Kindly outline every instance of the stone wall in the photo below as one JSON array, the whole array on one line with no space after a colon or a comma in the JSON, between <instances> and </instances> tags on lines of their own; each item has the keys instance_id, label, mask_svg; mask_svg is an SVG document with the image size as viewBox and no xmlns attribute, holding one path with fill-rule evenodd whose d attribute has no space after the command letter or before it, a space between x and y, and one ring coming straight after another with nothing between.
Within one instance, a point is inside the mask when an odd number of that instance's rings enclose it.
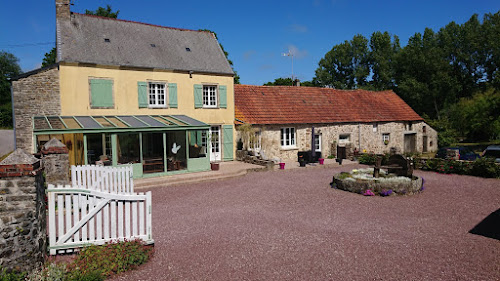
<instances>
[{"instance_id":1,"label":"stone wall","mask_svg":"<svg viewBox=\"0 0 500 281\"><path fill-rule=\"evenodd\" d=\"M17 148L21 148L30 153L35 152L33 146L33 116L54 115L60 115L61 111L59 76L58 65L51 68L43 70L36 73L12 82L14 110L16 142Z\"/></svg>"},{"instance_id":2,"label":"stone wall","mask_svg":"<svg viewBox=\"0 0 500 281\"><path fill-rule=\"evenodd\" d=\"M6 165L2 162L0 165L0 267L10 270L23 271L28 272L40 267L44 261L47 247L45 189L42 171L39 166L39 162L35 162L31 164L10 164Z\"/></svg>"},{"instance_id":3,"label":"stone wall","mask_svg":"<svg viewBox=\"0 0 500 281\"><path fill-rule=\"evenodd\" d=\"M399 153L404 153L404 134L416 134L416 152L422 153L423 149L423 136L427 136L427 148L429 152L433 151L437 151L437 132L429 126L424 121L412 122L410 129L409 122L400 122L359 123L325 124L305 124L254 126L262 129L262 148L270 158L279 158L282 160L297 160L297 151L306 151L311 149L311 127L314 126L316 134L321 134L321 140L322 156L326 158L327 156L337 153L331 149L335 149L337 145L345 145L350 147L351 153L355 149L361 152L371 152L379 154L389 153L392 147ZM296 129L296 148L289 148L285 149L281 148L280 141L281 128L292 127ZM348 142L340 142L338 137L342 135L349 136ZM382 134L389 134L389 142L385 145Z\"/></svg>"}]
</instances>

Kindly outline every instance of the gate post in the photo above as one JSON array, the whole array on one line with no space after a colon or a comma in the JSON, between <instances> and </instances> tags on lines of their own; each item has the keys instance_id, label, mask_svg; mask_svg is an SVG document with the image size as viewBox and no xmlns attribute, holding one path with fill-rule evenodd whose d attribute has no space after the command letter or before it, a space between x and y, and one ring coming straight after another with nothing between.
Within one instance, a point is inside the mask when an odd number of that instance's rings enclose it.
<instances>
[{"instance_id":1,"label":"gate post","mask_svg":"<svg viewBox=\"0 0 500 281\"><path fill-rule=\"evenodd\" d=\"M42 155L43 166L46 176L46 180L48 184L63 185L70 184L69 179L69 160L68 149L65 144L64 144L57 139L52 138L49 142L45 143L41 151Z\"/></svg>"},{"instance_id":2,"label":"gate post","mask_svg":"<svg viewBox=\"0 0 500 281\"><path fill-rule=\"evenodd\" d=\"M8 270L25 271L31 271L38 268L43 264L46 253L47 244L46 229L46 209L44 181L40 160L20 149L18 149L0 163L0 267Z\"/></svg>"}]
</instances>

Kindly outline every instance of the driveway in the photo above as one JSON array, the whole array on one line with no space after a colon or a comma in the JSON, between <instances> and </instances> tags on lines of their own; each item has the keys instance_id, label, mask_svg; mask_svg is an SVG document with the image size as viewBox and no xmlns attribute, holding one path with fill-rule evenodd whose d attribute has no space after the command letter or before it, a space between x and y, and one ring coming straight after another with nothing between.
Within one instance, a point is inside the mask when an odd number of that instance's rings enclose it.
<instances>
[{"instance_id":1,"label":"driveway","mask_svg":"<svg viewBox=\"0 0 500 281\"><path fill-rule=\"evenodd\" d=\"M0 157L14 150L14 139L13 130L0 130Z\"/></svg>"},{"instance_id":2,"label":"driveway","mask_svg":"<svg viewBox=\"0 0 500 281\"><path fill-rule=\"evenodd\" d=\"M155 241L155 256L151 261L137 270L118 276L116 280L500 280L500 240L469 233L481 221L500 208L500 180L416 171L426 180L424 193L411 196L369 197L329 188L329 183L334 173L356 167L352 165L338 168L320 168L251 173L243 177L220 181L153 189L153 233Z\"/></svg>"}]
</instances>

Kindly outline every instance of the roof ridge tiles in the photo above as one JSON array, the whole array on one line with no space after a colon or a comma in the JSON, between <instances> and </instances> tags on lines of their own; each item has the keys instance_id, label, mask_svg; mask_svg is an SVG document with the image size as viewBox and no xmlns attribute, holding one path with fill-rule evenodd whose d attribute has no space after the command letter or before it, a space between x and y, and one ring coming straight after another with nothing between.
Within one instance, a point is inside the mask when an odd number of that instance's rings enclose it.
<instances>
[{"instance_id":1,"label":"roof ridge tiles","mask_svg":"<svg viewBox=\"0 0 500 281\"><path fill-rule=\"evenodd\" d=\"M105 17L101 16L84 14L75 12L72 12L72 14L81 15L81 16L90 17L108 20L117 21L140 24L149 26L162 28L176 30L183 31L187 31L202 32L211 33L211 32L203 30L197 30L181 28L172 27L159 25L147 23L136 21L121 19Z\"/></svg>"}]
</instances>

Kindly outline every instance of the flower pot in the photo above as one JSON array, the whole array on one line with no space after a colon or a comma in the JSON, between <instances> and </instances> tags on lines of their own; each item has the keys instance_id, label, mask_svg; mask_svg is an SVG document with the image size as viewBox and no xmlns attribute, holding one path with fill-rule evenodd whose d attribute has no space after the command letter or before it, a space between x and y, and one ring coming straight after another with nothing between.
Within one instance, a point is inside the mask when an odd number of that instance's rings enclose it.
<instances>
[{"instance_id":1,"label":"flower pot","mask_svg":"<svg viewBox=\"0 0 500 281\"><path fill-rule=\"evenodd\" d=\"M324 159L323 158L319 158L318 160L320 165L323 165L324 163Z\"/></svg>"},{"instance_id":2,"label":"flower pot","mask_svg":"<svg viewBox=\"0 0 500 281\"><path fill-rule=\"evenodd\" d=\"M219 163L211 163L211 170L218 171L219 169Z\"/></svg>"},{"instance_id":3,"label":"flower pot","mask_svg":"<svg viewBox=\"0 0 500 281\"><path fill-rule=\"evenodd\" d=\"M285 163L279 163L280 167L281 170L285 169Z\"/></svg>"}]
</instances>

